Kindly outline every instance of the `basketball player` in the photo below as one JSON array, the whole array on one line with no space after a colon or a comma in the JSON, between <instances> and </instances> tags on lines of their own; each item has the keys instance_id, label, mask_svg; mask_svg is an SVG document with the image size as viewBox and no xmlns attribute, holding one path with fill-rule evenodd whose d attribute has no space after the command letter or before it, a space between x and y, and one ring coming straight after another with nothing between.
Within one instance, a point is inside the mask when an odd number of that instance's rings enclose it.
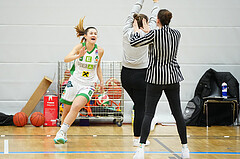
<instances>
[{"instance_id":1,"label":"basketball player","mask_svg":"<svg viewBox=\"0 0 240 159\"><path fill-rule=\"evenodd\" d=\"M134 18L141 27L143 18L148 19L146 15L139 13L143 6L144 0L137 0L132 9L130 14L128 16L123 31L123 59L122 64L123 66L121 72L121 80L123 88L125 89L134 103L134 120L133 129L134 133L133 146L139 146L141 128L144 115L145 106L146 86L146 82L144 81L147 68L148 64L148 47L146 46L135 48L130 45L130 36L134 33L133 24ZM158 0L153 0L153 6L150 19L149 20L149 25L152 29L156 27L156 20L157 14L159 10ZM142 31L140 36L147 34ZM151 144L147 139L146 145Z\"/></svg>"},{"instance_id":2,"label":"basketball player","mask_svg":"<svg viewBox=\"0 0 240 159\"><path fill-rule=\"evenodd\" d=\"M77 37L83 36L80 44L76 45L70 53L64 58L64 62L68 62L75 61L70 71L71 72L71 76L61 97L60 102L64 103L64 107L63 111L61 128L57 133L54 139L55 144L64 144L67 140L67 131L76 118L79 112L87 103L91 98L95 90L94 86L98 78L100 81L100 88L102 93L103 87L103 82L102 71L100 66L100 62L103 55L104 51L101 47L97 46L96 43L98 37L98 33L96 27L89 27L85 29L83 27L83 22L84 18L79 20L79 24L75 28L77 33Z\"/></svg>"}]
</instances>

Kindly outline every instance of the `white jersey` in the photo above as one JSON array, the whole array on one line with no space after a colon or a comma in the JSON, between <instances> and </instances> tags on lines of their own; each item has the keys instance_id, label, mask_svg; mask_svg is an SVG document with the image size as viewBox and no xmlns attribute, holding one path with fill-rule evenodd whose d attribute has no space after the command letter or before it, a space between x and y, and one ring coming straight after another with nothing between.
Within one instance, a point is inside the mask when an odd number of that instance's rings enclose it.
<instances>
[{"instance_id":1,"label":"white jersey","mask_svg":"<svg viewBox=\"0 0 240 159\"><path fill-rule=\"evenodd\" d=\"M73 65L70 71L72 75L73 78L80 82L84 84L92 85L96 82L97 82L98 77L97 76L97 71L96 73L97 65L99 60L98 49L97 45L95 43L95 46L92 51L88 52L87 50L86 54L78 59L75 60ZM86 47L86 43L82 43L83 48L85 45Z\"/></svg>"}]
</instances>

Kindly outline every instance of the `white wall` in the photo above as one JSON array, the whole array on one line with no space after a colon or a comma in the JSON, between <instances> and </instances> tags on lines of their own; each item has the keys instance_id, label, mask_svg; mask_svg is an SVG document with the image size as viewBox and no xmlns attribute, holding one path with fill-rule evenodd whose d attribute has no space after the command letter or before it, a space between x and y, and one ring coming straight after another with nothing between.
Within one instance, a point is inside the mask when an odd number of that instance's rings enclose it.
<instances>
[{"instance_id":1,"label":"white wall","mask_svg":"<svg viewBox=\"0 0 240 159\"><path fill-rule=\"evenodd\" d=\"M79 41L76 37L73 27L77 24L80 17L86 16L85 21L85 26L94 26L98 28L100 36L98 40L98 44L105 49L104 61L120 61L122 54L122 29L126 18L136 0L95 0L91 1L83 0L20 0L0 0L0 89L0 112L13 114L20 110L26 103L42 79L45 75L55 79L51 89L56 89L57 62L62 60L68 53ZM240 0L203 0L199 1L195 0L175 0L167 1L159 0L160 7L169 9L174 15L170 26L181 30L182 36L178 57L185 80L181 84L181 94L182 108L184 109L187 103L192 97L197 83L200 78L207 69L212 68L218 71L230 71L239 81L240 77L240 58L239 54L240 46L240 21L238 16L240 13ZM159 103L157 114L159 122L172 122L174 121L169 110L168 104L164 96ZM132 103L126 94L125 111L125 122L130 122ZM142 13L149 15L152 5L152 0L145 0L144 7ZM41 107L42 103L37 106Z\"/></svg>"}]
</instances>

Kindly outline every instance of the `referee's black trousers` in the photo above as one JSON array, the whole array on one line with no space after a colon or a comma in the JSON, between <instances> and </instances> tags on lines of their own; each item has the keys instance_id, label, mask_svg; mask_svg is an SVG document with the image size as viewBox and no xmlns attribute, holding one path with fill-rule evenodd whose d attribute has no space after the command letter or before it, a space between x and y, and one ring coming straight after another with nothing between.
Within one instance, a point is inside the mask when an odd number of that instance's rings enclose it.
<instances>
[{"instance_id":1,"label":"referee's black trousers","mask_svg":"<svg viewBox=\"0 0 240 159\"><path fill-rule=\"evenodd\" d=\"M121 80L123 88L125 89L132 100L134 104L134 127L133 129L135 138L136 137L140 137L142 123L144 115L145 107L146 88L146 84L147 84L145 81L146 69L132 69L124 67L122 67L121 76Z\"/></svg>"},{"instance_id":2,"label":"referee's black trousers","mask_svg":"<svg viewBox=\"0 0 240 159\"><path fill-rule=\"evenodd\" d=\"M187 143L186 130L186 126L182 113L180 101L180 87L179 83L167 85L158 85L147 83L146 92L146 101L145 106L146 104L146 109L142 126L141 136L140 143L146 143L146 141L149 135L150 130L151 122L154 116L157 104L162 94L163 89L165 93L170 106L171 111L176 121L177 128L181 141L182 145Z\"/></svg>"}]
</instances>

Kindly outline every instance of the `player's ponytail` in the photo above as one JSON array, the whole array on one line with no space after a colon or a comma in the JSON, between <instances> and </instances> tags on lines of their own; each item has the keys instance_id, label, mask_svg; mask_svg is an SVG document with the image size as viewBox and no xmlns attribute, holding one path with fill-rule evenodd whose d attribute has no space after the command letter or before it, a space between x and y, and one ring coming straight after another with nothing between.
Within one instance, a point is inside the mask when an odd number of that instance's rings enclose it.
<instances>
[{"instance_id":1,"label":"player's ponytail","mask_svg":"<svg viewBox=\"0 0 240 159\"><path fill-rule=\"evenodd\" d=\"M142 27L143 27L143 25L142 20L145 19L146 19L146 22L148 22L148 17L144 14L139 14L135 13L133 16L134 19L136 19L138 24L139 28Z\"/></svg>"},{"instance_id":2,"label":"player's ponytail","mask_svg":"<svg viewBox=\"0 0 240 159\"><path fill-rule=\"evenodd\" d=\"M83 27L83 22L85 17L81 18L80 17L79 24L76 26L75 27L77 37L80 37L84 35L85 33L85 31ZM85 42L85 37L83 37L81 41L81 44L84 40Z\"/></svg>"},{"instance_id":3,"label":"player's ponytail","mask_svg":"<svg viewBox=\"0 0 240 159\"><path fill-rule=\"evenodd\" d=\"M83 22L85 17L81 18L80 17L79 24L76 26L75 27L77 37L80 37L84 35L87 35L88 30L91 29L95 29L96 31L98 30L94 27L89 27L86 29L83 28ZM82 43L87 40L85 38L84 36L81 40L81 44Z\"/></svg>"}]
</instances>

